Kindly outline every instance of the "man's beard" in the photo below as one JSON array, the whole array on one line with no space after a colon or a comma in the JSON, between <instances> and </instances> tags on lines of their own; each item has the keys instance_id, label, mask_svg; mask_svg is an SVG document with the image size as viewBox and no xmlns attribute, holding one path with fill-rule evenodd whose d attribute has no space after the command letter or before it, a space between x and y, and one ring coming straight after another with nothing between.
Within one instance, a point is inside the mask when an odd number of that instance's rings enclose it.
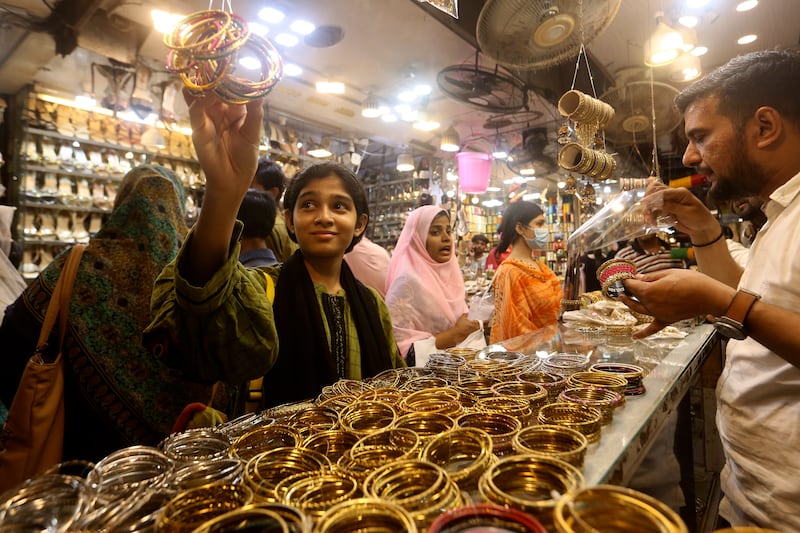
<instances>
[{"instance_id":1,"label":"man's beard","mask_svg":"<svg viewBox=\"0 0 800 533\"><path fill-rule=\"evenodd\" d=\"M751 161L746 154L744 143L740 141L733 151L733 155L728 165L730 169L724 177L721 173L716 175L717 179L712 185L709 191L710 198L716 202L743 199L749 196L759 196L761 189L766 181L766 177L763 173L762 169Z\"/></svg>"}]
</instances>

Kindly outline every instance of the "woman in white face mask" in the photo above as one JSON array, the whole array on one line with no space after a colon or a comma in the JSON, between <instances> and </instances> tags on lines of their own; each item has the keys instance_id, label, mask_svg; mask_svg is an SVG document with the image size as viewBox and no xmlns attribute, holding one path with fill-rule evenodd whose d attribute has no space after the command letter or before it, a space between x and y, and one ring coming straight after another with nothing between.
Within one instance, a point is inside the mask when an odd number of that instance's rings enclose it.
<instances>
[{"instance_id":1,"label":"woman in white face mask","mask_svg":"<svg viewBox=\"0 0 800 533\"><path fill-rule=\"evenodd\" d=\"M511 245L512 251L508 258L500 265L494 277L493 286L495 294L495 312L491 327L490 342L495 343L557 323L561 305L562 291L558 278L545 263L534 259L534 251L546 251L550 238L542 208L532 202L520 201L510 205L504 212L500 229L501 237L495 253L501 254Z\"/></svg>"}]
</instances>

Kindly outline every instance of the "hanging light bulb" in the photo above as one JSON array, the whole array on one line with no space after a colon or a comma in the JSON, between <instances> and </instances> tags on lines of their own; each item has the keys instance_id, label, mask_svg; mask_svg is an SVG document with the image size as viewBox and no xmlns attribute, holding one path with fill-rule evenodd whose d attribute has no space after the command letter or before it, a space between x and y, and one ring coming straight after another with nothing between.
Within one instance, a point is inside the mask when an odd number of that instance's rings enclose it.
<instances>
[{"instance_id":1,"label":"hanging light bulb","mask_svg":"<svg viewBox=\"0 0 800 533\"><path fill-rule=\"evenodd\" d=\"M645 65L653 67L657 67L666 65L677 59L684 50L684 43L681 33L669 26L660 19L664 14L660 12L656 14L657 24L655 31L645 43L644 50L645 55L644 60Z\"/></svg>"},{"instance_id":2,"label":"hanging light bulb","mask_svg":"<svg viewBox=\"0 0 800 533\"><path fill-rule=\"evenodd\" d=\"M669 66L670 70L669 77L672 81L679 82L686 82L694 80L698 78L702 71L700 58L690 53L684 53L675 61Z\"/></svg>"},{"instance_id":3,"label":"hanging light bulb","mask_svg":"<svg viewBox=\"0 0 800 533\"><path fill-rule=\"evenodd\" d=\"M367 97L362 104L362 108L361 113L363 117L368 118L376 118L382 115L386 110L386 108L381 106L377 98L370 92Z\"/></svg>"},{"instance_id":4,"label":"hanging light bulb","mask_svg":"<svg viewBox=\"0 0 800 533\"><path fill-rule=\"evenodd\" d=\"M406 150L399 154L397 160L396 169L400 172L406 172L413 171L415 167L414 160L412 154Z\"/></svg>"},{"instance_id":5,"label":"hanging light bulb","mask_svg":"<svg viewBox=\"0 0 800 533\"><path fill-rule=\"evenodd\" d=\"M459 151L460 147L460 138L457 131L455 129L452 125L443 132L440 145L440 149L447 152L455 152Z\"/></svg>"}]
</instances>

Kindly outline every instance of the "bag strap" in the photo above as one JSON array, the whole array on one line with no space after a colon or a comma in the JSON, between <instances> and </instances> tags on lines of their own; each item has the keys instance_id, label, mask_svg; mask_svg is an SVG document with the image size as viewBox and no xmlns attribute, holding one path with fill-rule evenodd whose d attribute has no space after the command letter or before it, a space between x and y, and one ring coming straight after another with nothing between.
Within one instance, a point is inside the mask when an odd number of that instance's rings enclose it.
<instances>
[{"instance_id":1,"label":"bag strap","mask_svg":"<svg viewBox=\"0 0 800 533\"><path fill-rule=\"evenodd\" d=\"M67 320L69 309L69 304L79 264L86 245L77 243L72 249L66 261L49 302L45 315L36 349L36 353L41 356L44 352L52 329L57 319L59 320L59 351L61 351L67 326Z\"/></svg>"}]
</instances>

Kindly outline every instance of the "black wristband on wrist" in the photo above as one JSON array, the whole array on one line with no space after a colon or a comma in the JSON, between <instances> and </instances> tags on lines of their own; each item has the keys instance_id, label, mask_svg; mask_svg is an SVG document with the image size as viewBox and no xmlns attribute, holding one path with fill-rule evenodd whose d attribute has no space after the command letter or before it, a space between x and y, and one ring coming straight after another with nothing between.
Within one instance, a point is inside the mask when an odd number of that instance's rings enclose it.
<instances>
[{"instance_id":1,"label":"black wristband on wrist","mask_svg":"<svg viewBox=\"0 0 800 533\"><path fill-rule=\"evenodd\" d=\"M692 245L695 249L696 248L706 247L712 245L723 238L724 236L724 232L722 228L720 228L720 233L717 237L710 241L702 244L696 244L692 241Z\"/></svg>"}]
</instances>

